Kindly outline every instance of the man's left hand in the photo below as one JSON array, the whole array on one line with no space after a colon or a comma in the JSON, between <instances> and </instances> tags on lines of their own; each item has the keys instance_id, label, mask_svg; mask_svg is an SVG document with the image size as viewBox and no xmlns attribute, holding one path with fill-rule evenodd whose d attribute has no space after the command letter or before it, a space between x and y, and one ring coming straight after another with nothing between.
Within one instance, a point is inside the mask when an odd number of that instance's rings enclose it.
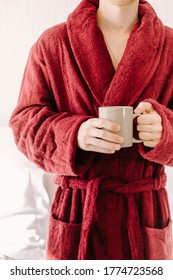
<instances>
[{"instance_id":1,"label":"man's left hand","mask_svg":"<svg viewBox=\"0 0 173 280\"><path fill-rule=\"evenodd\" d=\"M142 140L144 145L148 147L153 148L160 142L162 136L162 132L163 128L162 125L162 121L161 117L154 109L151 103L147 102L141 102L136 108L134 111L134 113L139 114L143 114L137 118L137 130L139 133L139 139L141 139Z\"/></svg>"}]
</instances>

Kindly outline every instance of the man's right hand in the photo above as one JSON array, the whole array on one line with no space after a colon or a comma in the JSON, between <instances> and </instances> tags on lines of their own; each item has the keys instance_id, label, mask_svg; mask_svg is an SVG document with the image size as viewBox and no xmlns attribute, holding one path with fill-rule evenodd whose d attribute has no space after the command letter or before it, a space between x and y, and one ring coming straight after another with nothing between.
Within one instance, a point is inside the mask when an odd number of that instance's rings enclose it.
<instances>
[{"instance_id":1,"label":"man's right hand","mask_svg":"<svg viewBox=\"0 0 173 280\"><path fill-rule=\"evenodd\" d=\"M78 131L77 139L77 143L78 147L79 148L86 151L92 151L100 153L111 154L112 154L121 149L121 144L123 143L124 139L116 133L121 130L119 125L111 121L105 119L97 118L92 118L82 123Z\"/></svg>"}]
</instances>

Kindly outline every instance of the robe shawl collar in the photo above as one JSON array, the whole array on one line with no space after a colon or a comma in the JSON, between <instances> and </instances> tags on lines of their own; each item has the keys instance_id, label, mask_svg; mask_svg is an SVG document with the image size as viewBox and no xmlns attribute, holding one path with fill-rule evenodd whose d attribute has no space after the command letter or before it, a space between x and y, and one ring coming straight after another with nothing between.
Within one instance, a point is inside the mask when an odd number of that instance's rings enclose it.
<instances>
[{"instance_id":1,"label":"robe shawl collar","mask_svg":"<svg viewBox=\"0 0 173 280\"><path fill-rule=\"evenodd\" d=\"M160 62L164 44L165 36L165 30L163 25L157 16L150 4L144 1L140 1L139 8L139 21L134 27L128 40L126 48L121 61L115 73L115 71L101 31L97 25L96 14L99 0L88 1L90 0L83 0L73 12L69 16L67 22L67 30L72 50L79 68L93 96L96 100L99 106L124 105L133 105L140 98L144 99L142 94L149 84Z\"/></svg>"}]
</instances>

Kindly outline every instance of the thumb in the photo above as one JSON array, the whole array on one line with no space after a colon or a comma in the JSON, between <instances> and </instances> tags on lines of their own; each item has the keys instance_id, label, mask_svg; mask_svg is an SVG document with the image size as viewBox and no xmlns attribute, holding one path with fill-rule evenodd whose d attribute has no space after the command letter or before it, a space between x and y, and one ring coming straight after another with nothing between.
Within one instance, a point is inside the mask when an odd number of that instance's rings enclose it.
<instances>
[{"instance_id":1,"label":"thumb","mask_svg":"<svg viewBox=\"0 0 173 280\"><path fill-rule=\"evenodd\" d=\"M140 102L136 108L135 107L134 113L149 113L153 111L154 111L154 109L151 103L147 102Z\"/></svg>"}]
</instances>

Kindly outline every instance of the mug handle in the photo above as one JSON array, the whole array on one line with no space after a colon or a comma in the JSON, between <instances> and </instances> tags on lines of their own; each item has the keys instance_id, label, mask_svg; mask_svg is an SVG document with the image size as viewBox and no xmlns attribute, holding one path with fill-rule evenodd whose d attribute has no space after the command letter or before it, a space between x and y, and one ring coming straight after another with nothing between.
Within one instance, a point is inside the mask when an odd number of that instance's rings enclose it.
<instances>
[{"instance_id":1,"label":"mug handle","mask_svg":"<svg viewBox=\"0 0 173 280\"><path fill-rule=\"evenodd\" d=\"M133 138L133 143L142 143L144 141L137 139ZM137 117L143 115L141 114L133 114L133 120Z\"/></svg>"}]
</instances>

